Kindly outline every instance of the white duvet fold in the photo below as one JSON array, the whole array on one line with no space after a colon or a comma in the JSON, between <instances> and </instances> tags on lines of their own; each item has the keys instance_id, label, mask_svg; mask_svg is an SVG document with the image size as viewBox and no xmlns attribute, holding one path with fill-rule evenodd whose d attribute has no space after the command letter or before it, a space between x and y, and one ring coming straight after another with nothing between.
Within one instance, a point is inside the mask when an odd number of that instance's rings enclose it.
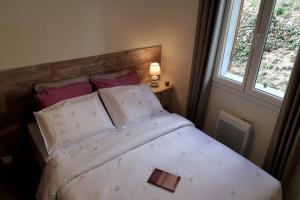
<instances>
[{"instance_id":1,"label":"white duvet fold","mask_svg":"<svg viewBox=\"0 0 300 200\"><path fill-rule=\"evenodd\" d=\"M194 126L191 122L180 116L175 114L168 114L145 121L144 121L138 125L128 127L123 129L110 130L109 132L99 134L74 146L64 149L49 161L46 166L43 173L37 195L37 199L42 200L48 200L55 199L61 188L75 178L91 170L96 168L113 159L137 147L180 128L187 126Z\"/></svg>"}]
</instances>

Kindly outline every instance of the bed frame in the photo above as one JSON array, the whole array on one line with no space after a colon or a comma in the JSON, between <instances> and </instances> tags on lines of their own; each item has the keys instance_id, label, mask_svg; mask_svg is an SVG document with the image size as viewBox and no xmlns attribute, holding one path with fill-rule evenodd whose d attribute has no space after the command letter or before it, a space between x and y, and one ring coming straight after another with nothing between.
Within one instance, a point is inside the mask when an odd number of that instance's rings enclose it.
<instances>
[{"instance_id":1,"label":"bed frame","mask_svg":"<svg viewBox=\"0 0 300 200\"><path fill-rule=\"evenodd\" d=\"M150 77L148 71L151 62L160 62L161 58L161 45L154 46L135 49L119 52L74 59L54 62L23 67L4 70L0 71L0 136L1 140L0 147L0 156L15 151L15 148L19 142L20 135L26 133L27 125L29 122L33 121L32 111L36 110L33 97L33 85L37 83L57 81L70 78L96 74L99 73L107 73L117 71L124 69L136 70L140 81L142 82L149 81Z\"/></svg>"}]
</instances>

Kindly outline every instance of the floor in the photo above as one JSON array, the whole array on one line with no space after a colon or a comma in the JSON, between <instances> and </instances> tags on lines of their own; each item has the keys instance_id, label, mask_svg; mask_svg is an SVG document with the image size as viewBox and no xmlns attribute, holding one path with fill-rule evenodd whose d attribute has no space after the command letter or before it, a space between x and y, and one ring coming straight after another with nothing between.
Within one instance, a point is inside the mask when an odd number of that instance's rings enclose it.
<instances>
[{"instance_id":1,"label":"floor","mask_svg":"<svg viewBox=\"0 0 300 200\"><path fill-rule=\"evenodd\" d=\"M38 168L32 167L28 168L28 162L27 165L12 165L0 170L0 199L3 200L29 200L34 199L35 194L39 180L40 173Z\"/></svg>"},{"instance_id":2,"label":"floor","mask_svg":"<svg viewBox=\"0 0 300 200\"><path fill-rule=\"evenodd\" d=\"M15 180L12 176L12 172L8 169L1 169L0 180L0 199L11 200L23 199L22 198L21 192L17 189L19 188L15 182Z\"/></svg>"},{"instance_id":3,"label":"floor","mask_svg":"<svg viewBox=\"0 0 300 200\"><path fill-rule=\"evenodd\" d=\"M15 161L11 164L3 166L0 166L0 200L34 200L36 191L38 186L39 180L41 173L37 163L34 157L29 144L26 139L23 139L23 144L20 145L20 149L19 153L15 157Z\"/></svg>"}]
</instances>

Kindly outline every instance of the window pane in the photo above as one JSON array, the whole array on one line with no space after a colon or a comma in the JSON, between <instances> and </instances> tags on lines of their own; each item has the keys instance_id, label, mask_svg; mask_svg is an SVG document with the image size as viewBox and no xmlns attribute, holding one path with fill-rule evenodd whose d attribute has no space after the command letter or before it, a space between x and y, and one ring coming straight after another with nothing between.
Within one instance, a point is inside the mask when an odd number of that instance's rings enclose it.
<instances>
[{"instance_id":1,"label":"window pane","mask_svg":"<svg viewBox=\"0 0 300 200\"><path fill-rule=\"evenodd\" d=\"M268 33L267 39L264 48L263 54L258 73L256 79L255 84L255 88L261 90L270 94L278 97L283 98L286 90L295 59L297 51L300 45L300 0L277 0L274 8Z\"/></svg>"},{"instance_id":2,"label":"window pane","mask_svg":"<svg viewBox=\"0 0 300 200\"><path fill-rule=\"evenodd\" d=\"M239 2L237 10L233 5L231 12L230 24L228 27L226 42L225 50L224 51L222 67L220 75L238 82L243 82L243 80L250 51L253 37L257 19L257 16L261 0L246 0L242 1L235 1L236 3ZM234 24L234 32L232 32L232 24ZM237 11L237 18L235 18L236 13ZM227 62L226 63L226 58L229 58ZM229 50L228 46L232 46Z\"/></svg>"}]
</instances>

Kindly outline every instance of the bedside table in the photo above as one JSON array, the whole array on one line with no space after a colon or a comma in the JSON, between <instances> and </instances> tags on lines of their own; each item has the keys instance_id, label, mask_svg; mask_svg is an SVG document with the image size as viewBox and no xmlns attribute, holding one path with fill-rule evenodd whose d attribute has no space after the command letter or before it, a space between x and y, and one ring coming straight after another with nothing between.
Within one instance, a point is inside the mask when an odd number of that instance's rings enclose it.
<instances>
[{"instance_id":1,"label":"bedside table","mask_svg":"<svg viewBox=\"0 0 300 200\"><path fill-rule=\"evenodd\" d=\"M160 81L158 87L154 88L150 86L153 92L154 93L155 93L158 98L164 109L170 112L171 112L171 103L172 89L173 87L171 85L167 86L165 86L164 82Z\"/></svg>"}]
</instances>

